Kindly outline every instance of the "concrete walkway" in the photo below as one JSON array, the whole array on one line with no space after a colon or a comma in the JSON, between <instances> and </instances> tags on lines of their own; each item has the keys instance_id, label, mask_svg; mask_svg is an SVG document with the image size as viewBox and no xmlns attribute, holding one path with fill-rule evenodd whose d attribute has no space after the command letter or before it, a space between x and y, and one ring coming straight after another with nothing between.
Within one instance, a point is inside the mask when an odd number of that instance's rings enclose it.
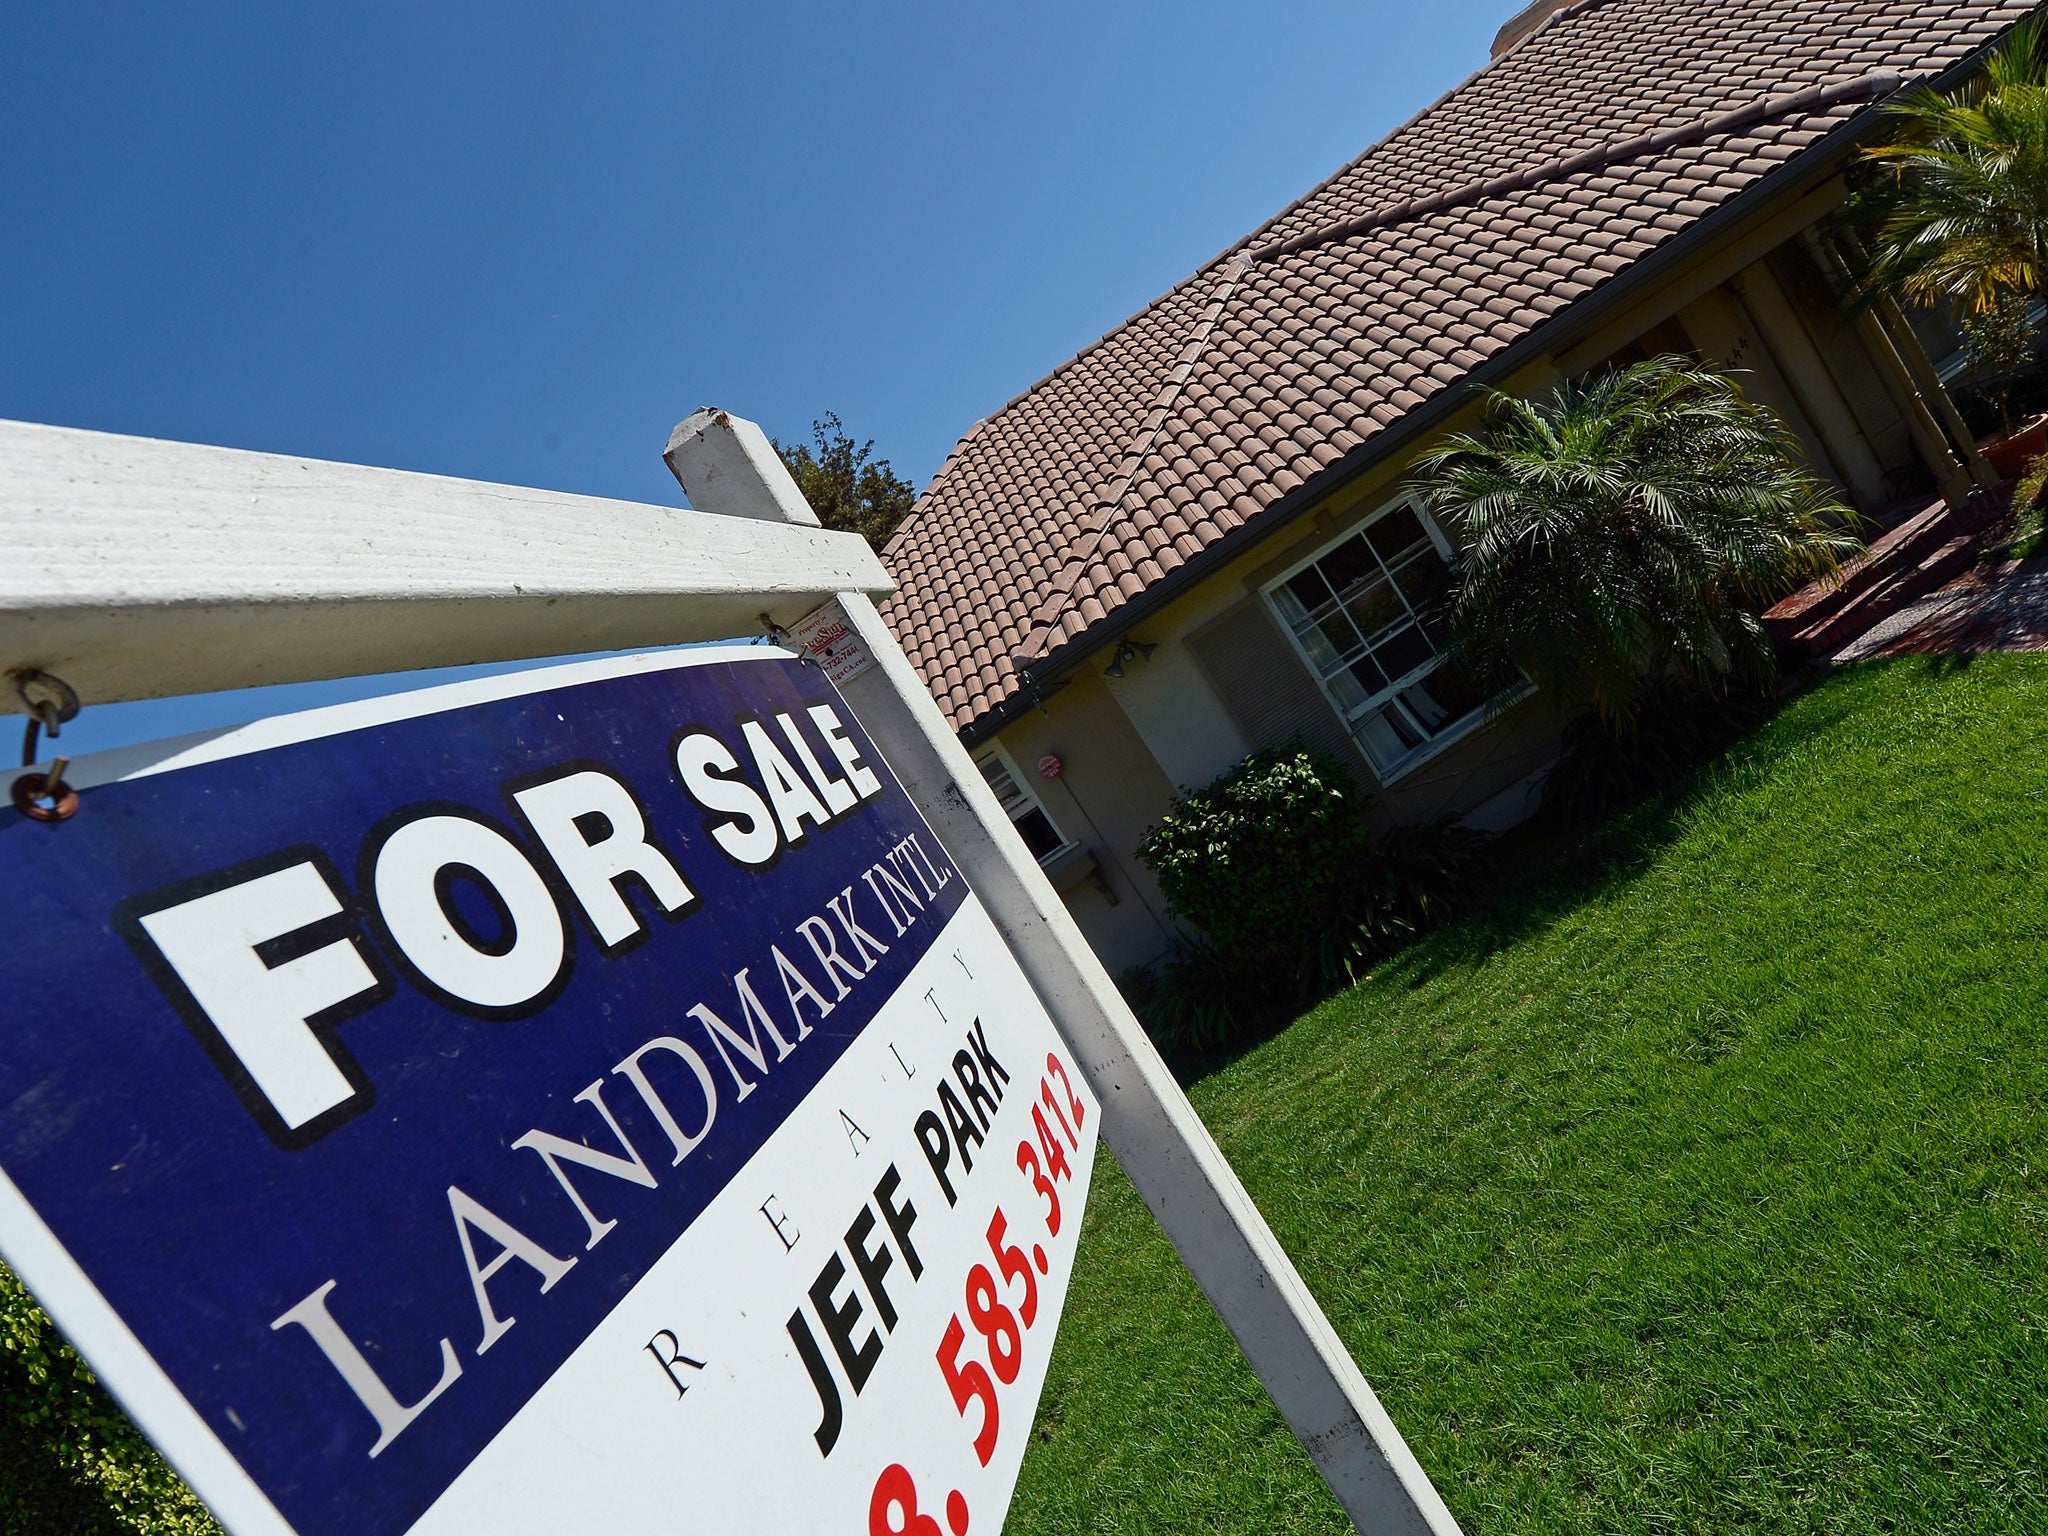
<instances>
[{"instance_id":1,"label":"concrete walkway","mask_svg":"<svg viewBox=\"0 0 2048 1536\"><path fill-rule=\"evenodd\" d=\"M1885 618L1832 654L1835 663L1909 654L1954 655L1986 652L2048 650L2048 556L1972 570Z\"/></svg>"}]
</instances>

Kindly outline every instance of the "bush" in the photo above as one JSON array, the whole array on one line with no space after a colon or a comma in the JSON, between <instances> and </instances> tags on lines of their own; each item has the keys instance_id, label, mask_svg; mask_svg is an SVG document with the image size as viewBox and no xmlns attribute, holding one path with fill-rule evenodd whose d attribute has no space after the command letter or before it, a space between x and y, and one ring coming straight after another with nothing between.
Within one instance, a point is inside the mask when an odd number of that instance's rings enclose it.
<instances>
[{"instance_id":1,"label":"bush","mask_svg":"<svg viewBox=\"0 0 2048 1536\"><path fill-rule=\"evenodd\" d=\"M1224 964L1249 972L1289 971L1311 940L1322 931L1365 855L1364 801L1352 791L1341 766L1297 743L1256 751L1203 789L1183 793L1138 843L1137 854L1153 871L1173 913L1202 931Z\"/></svg>"},{"instance_id":2,"label":"bush","mask_svg":"<svg viewBox=\"0 0 2048 1536\"><path fill-rule=\"evenodd\" d=\"M0 1266L0 1423L0 1531L34 1536L221 1536L218 1525L106 1394L83 1362L13 1274Z\"/></svg>"},{"instance_id":3,"label":"bush","mask_svg":"<svg viewBox=\"0 0 2048 1536\"><path fill-rule=\"evenodd\" d=\"M2044 488L2048 488L2048 456L2037 456L2028 463L2025 474L2015 482L2008 514L1999 531L1987 540L1986 558L1999 560L2019 560L2029 558L2048 550L2048 497L2044 497Z\"/></svg>"},{"instance_id":4,"label":"bush","mask_svg":"<svg viewBox=\"0 0 2048 1536\"><path fill-rule=\"evenodd\" d=\"M1152 980L1126 979L1125 992L1162 1047L1200 1052L1227 1045L1253 1028L1360 977L1367 965L1440 919L1473 875L1480 839L1448 824L1399 830L1374 843L1364 823L1369 799L1355 790L1339 764L1296 743L1255 752L1203 789L1183 793L1136 849L1158 879L1172 913L1199 930L1202 938Z\"/></svg>"}]
</instances>

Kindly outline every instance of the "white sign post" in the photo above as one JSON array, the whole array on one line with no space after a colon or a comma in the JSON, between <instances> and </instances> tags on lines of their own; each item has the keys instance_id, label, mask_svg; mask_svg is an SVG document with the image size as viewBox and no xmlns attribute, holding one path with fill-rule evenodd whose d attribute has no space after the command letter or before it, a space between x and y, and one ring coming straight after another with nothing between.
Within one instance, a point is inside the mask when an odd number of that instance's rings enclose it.
<instances>
[{"instance_id":1,"label":"white sign post","mask_svg":"<svg viewBox=\"0 0 2048 1536\"><path fill-rule=\"evenodd\" d=\"M924 1528L911 1515L914 1501L933 1522L962 1533L968 1523L964 1487L984 1512L1002 1507L1022 1444L996 1434L997 1396L1010 1417L1026 1415L1041 1380L1049 1337L1035 1335L1020 1356L997 1314L1040 1283L1047 1286L1049 1328L1070 1261L1074 1227L1055 1233L1049 1204L1035 1237L1021 1214L1044 1185L1029 1175L1028 1095L1067 1106L1076 1159L1068 1198L1084 1192L1089 1135L1099 1119L1103 1134L1359 1530L1449 1536L1457 1527L1253 1204L1006 819L886 628L870 599L890 582L860 539L818 527L759 428L717 412L700 412L676 430L667 458L701 510L690 512L42 427L0 424L0 515L14 558L0 571L0 669L36 669L65 678L87 705L136 697L567 651L682 642L741 634L764 621L780 634L810 620L819 645L856 660L840 669L845 702L901 783L906 813L921 816L965 879L988 942L927 957L938 971L1009 973L1050 1019L1078 1078L1071 1100L1030 1064L1016 1075L1024 1093L974 1109L981 1134L1016 1140L1019 1153L1005 1179L1023 1179L1017 1190L985 1183L974 1198L974 1219L955 1233L928 1216L916 1239L929 1239L955 1294L929 1325L972 1317L979 1338L921 1340L925 1363L952 1390L935 1427L915 1432L932 1480L900 1458L876 1471L873 1462L899 1441L878 1429L886 1415L845 1419L846 1446L859 1448L842 1464L872 1476L871 1529ZM452 1000L488 1022L547 1006L569 973L567 959L531 961L537 912L554 903L563 912L562 950L591 943L626 976L640 952L629 929L652 900L674 919L694 910L680 872L714 868L680 858L666 876L657 855L661 812L646 810L653 769L621 774L610 790L602 762L542 782L522 779L506 785L509 813L523 826L426 807L383 822L364 845L360 875L341 873L303 850L284 850L256 861L261 867L209 872L190 888L165 886L124 902L118 924L138 954L199 956L189 976L175 957L155 964L166 996L180 998L195 1037L214 1041L215 1064L279 1147L299 1148L371 1103L360 1062L338 1055L326 1076L266 1066L273 1059L259 1020L213 1017L208 989L229 972L296 978L269 991L343 989L338 1008L305 1017L319 1024L321 1041L366 1031L381 1016L348 1023L363 1008L422 1006L473 989L475 1006ZM625 1253L637 1239L622 1225L616 1238L565 1173L561 1161L592 1171L605 1191L666 1187L645 1154L603 1153L608 1132L628 1147L633 1123L604 1125L574 1141L535 1127L532 1151L567 1191L588 1247L556 1251L451 1187L448 1194L484 1321L483 1342L463 1358L451 1356L440 1382L411 1381L401 1398L338 1325L324 1325L324 1292L311 1290L275 1321L281 1335L318 1348L380 1430L376 1452L389 1459L427 1444L445 1423L468 1435L479 1449L465 1471L490 1463L497 1475L457 1483L479 1491L475 1506L447 1505L447 1517L523 1529L575 1479L549 1480L538 1448L582 1431L608 1444L631 1438L630 1426L606 1426L571 1406L566 1417L546 1418L537 1440L497 1439L479 1423L455 1424L474 1412L494 1361L517 1363L550 1324L593 1302L579 1299L570 1260L597 1276L603 1257ZM202 1393L184 1391L69 1255L72 1251L17 1200L0 1213L0 1232L33 1286L234 1530L278 1531L276 1517L223 1445L242 1421L227 1403L221 1416L201 1418ZM709 809L736 780L717 765L747 745L757 782L770 797L808 795L807 777L831 804L858 776L845 756L835 779L832 755L852 747L824 713L797 696L776 716L794 754L778 768L759 749L766 726L735 715L691 728L728 743L704 745L697 801ZM867 1334L831 1339L806 1390L799 1375L784 1379L825 1435L838 1382L859 1374ZM491 1312L488 1288L508 1263L561 1296L517 1333L505 1334ZM812 1331L802 1312L775 1317L762 1337L802 1353L800 1332L829 1333L852 1281L819 1271ZM495 941L459 920L439 870L497 885L501 918L508 926ZM884 1198L860 1180L818 1186L872 1218L857 1242L910 1268L901 1233L891 1249ZM172 760L205 773L207 746L114 753L94 769L101 781L146 779ZM361 932L332 926L354 908L320 891L345 892L352 877L378 900L427 880L441 904L360 911ZM810 1463L756 1509L775 1528L794 1528L822 1485ZM236 921L246 944L223 948L189 914L273 880ZM804 858L853 857L852 833L826 832L840 811L822 809ZM836 973L824 947L832 936L829 902L814 915L825 941L811 935L826 980L851 986L858 961L842 956ZM915 1085L904 1061L862 1066L881 1095L908 1095ZM493 727L507 741L545 738L557 727L533 711ZM577 1359L595 1358L580 1346L559 1367L568 1395L560 1404L596 1402L600 1386L577 1396ZM656 1321L654 1312L626 1314L642 1289L616 1285L620 1328L629 1332ZM735 1405L722 1432L742 1455L749 1442L747 1412ZM702 1356L672 1331L669 1369L687 1373ZM231 776L197 802L225 815L240 785ZM807 1116L826 1116L828 1100L807 1093L775 1136ZM302 917L268 942L257 926L281 922L284 898L298 902ZM371 756L364 783L375 771L415 784L418 770ZM465 1050L500 1049L507 1026L494 1021ZM946 1182L941 1151L920 1135L930 1179ZM564 1331L565 1349L614 1328L611 1314L594 1321L587 1336ZM751 1228L774 1227L774 1211L750 1210L731 1219ZM676 771L690 788L687 730L677 737ZM663 1122L681 1162L694 1131ZM808 1141L854 1135L834 1122L809 1128ZM263 724L217 755L263 746ZM878 1315L889 1282L870 1276L869 1306ZM452 951L408 948L422 934L438 933ZM28 1171L47 1149L23 1141L19 1167ZM1032 1026L1023 1015L997 1027L1024 1041ZM979 1387L977 1352L1004 1381ZM923 1005L939 1011L942 989L936 976ZM784 841L804 842L800 811L793 830L785 819ZM268 1083L311 1097L267 1099ZM870 1111L880 1117L909 1109L909 1099ZM664 1325L652 1334L652 1358L658 1367ZM380 949L412 984L385 973ZM868 1048L856 1041L832 1072ZM571 702L553 718L570 731ZM1049 1073L1061 1063L1061 1045L1043 1063ZM899 1020L906 1035L934 1024ZM470 1231L496 1239L478 1252ZM632 833L636 817L646 817L644 839ZM520 847L535 864L521 875ZM763 1063L763 1037L748 1037ZM803 1013L794 982L788 1004ZM435 1417L430 1397L448 1394ZM521 695L514 684L500 687L505 698ZM985 1512L974 1529L991 1527Z\"/></svg>"},{"instance_id":2,"label":"white sign post","mask_svg":"<svg viewBox=\"0 0 2048 1536\"><path fill-rule=\"evenodd\" d=\"M847 698L890 746L895 767L915 800L958 860L1072 1049L1103 1107L1105 1140L1357 1528L1374 1536L1449 1536L1460 1529L1248 1194L1024 844L865 593L840 596L856 636L880 663L876 672L847 686ZM816 518L757 425L707 409L677 426L665 456L687 494L749 480L749 491L730 503L738 514L816 527Z\"/></svg>"}]
</instances>

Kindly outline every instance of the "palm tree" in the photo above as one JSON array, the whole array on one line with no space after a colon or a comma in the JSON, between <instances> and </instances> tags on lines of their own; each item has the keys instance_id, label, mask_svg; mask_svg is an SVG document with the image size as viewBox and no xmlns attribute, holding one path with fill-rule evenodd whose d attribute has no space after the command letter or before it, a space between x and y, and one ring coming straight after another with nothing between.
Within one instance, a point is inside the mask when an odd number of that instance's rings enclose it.
<instances>
[{"instance_id":1,"label":"palm tree","mask_svg":"<svg viewBox=\"0 0 2048 1536\"><path fill-rule=\"evenodd\" d=\"M1985 71L1947 96L1920 86L1884 109L1901 124L1896 141L1865 152L1889 173L1884 187L1864 204L1881 216L1872 253L1871 284L1929 307L1949 307L1960 315L1990 312L2011 295L2041 292L2048 255L2048 47L2043 47L2043 16L2038 13L2019 24L1989 57Z\"/></svg>"},{"instance_id":2,"label":"palm tree","mask_svg":"<svg viewBox=\"0 0 2048 1536\"><path fill-rule=\"evenodd\" d=\"M1610 730L1625 731L1647 694L1677 682L1720 694L1732 678L1766 688L1775 678L1775 658L1757 613L1804 581L1838 576L1840 559L1862 548L1845 526L1856 516L1795 466L1791 437L1771 413L1746 401L1728 378L1667 355L1566 383L1544 402L1492 393L1479 430L1454 436L1419 460L1416 492L1459 544L1461 568L1447 608L1455 656L1472 683L1496 696L1525 673L1538 683L1591 703Z\"/></svg>"}]
</instances>

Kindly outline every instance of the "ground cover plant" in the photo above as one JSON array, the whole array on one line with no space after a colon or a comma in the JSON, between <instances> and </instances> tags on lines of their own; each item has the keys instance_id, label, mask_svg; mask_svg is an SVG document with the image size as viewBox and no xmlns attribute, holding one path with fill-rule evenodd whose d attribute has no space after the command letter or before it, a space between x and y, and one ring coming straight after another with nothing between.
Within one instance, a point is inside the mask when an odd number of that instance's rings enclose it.
<instances>
[{"instance_id":1,"label":"ground cover plant","mask_svg":"<svg viewBox=\"0 0 2048 1536\"><path fill-rule=\"evenodd\" d=\"M1199 1107L1468 1533L2037 1532L2048 1528L2048 965L2048 658L1984 657L1967 666L1908 659L1838 673L1678 788L1524 859L1481 908L1380 965L1371 978L1192 1086ZM1012 1532L1336 1532L1346 1528L1296 1445L1113 1162L1099 1165L1075 1282L1009 1527Z\"/></svg>"}]
</instances>

